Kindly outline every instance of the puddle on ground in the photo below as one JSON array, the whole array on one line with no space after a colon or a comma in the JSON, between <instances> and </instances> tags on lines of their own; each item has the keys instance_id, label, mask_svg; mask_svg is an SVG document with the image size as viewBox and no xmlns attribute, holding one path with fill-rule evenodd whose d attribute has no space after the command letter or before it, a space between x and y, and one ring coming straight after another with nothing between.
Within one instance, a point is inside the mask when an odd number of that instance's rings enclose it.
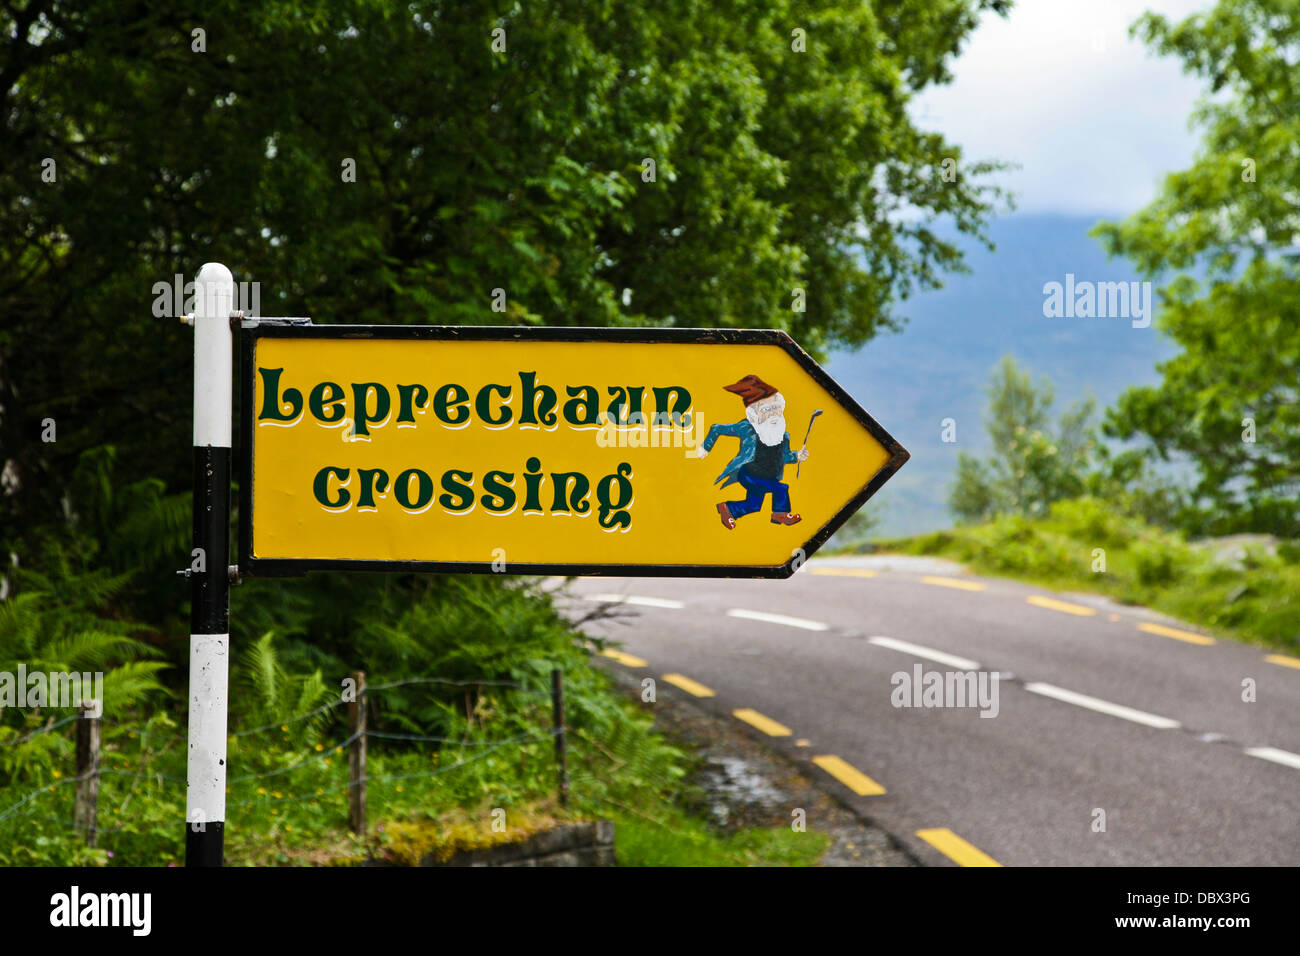
<instances>
[{"instance_id":1,"label":"puddle on ground","mask_svg":"<svg viewBox=\"0 0 1300 956\"><path fill-rule=\"evenodd\" d=\"M709 814L714 824L726 830L744 826L769 824L773 817L783 817L783 807L788 801L788 796L778 789L748 761L738 757L710 756L707 763L700 769L694 782L705 792Z\"/></svg>"}]
</instances>

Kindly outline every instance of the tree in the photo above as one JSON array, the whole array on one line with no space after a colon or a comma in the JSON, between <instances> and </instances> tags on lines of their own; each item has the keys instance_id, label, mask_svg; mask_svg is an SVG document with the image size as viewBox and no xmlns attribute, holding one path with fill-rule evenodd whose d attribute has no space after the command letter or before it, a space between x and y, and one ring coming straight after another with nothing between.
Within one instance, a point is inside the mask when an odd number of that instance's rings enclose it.
<instances>
[{"instance_id":1,"label":"tree","mask_svg":"<svg viewBox=\"0 0 1300 956\"><path fill-rule=\"evenodd\" d=\"M1091 398L1073 404L1053 427L1050 414L1055 392L1047 378L1035 385L1028 373L1007 354L991 378L985 424L993 451L983 461L963 452L959 454L956 478L950 492L949 506L960 521L982 521L1004 513L1031 515L1044 514L1053 502L1082 494L1085 488L1085 476L1096 449L1096 438L1090 422L1095 406Z\"/></svg>"},{"instance_id":2,"label":"tree","mask_svg":"<svg viewBox=\"0 0 1300 956\"><path fill-rule=\"evenodd\" d=\"M1295 77L1300 49L1300 5L1276 0L1220 0L1211 11L1175 23L1152 13L1141 18L1133 28L1156 52L1179 57L1187 70L1205 79L1209 90L1192 117L1203 130L1202 146L1192 168L1169 175L1155 201L1122 223L1105 223L1095 231L1111 254L1127 256L1151 277L1198 266L1206 270L1202 281L1181 274L1162 289L1163 307L1158 326L1183 348L1180 354L1159 366L1161 385L1129 389L1106 415L1103 429L1110 437L1142 439L1150 461L1191 461L1198 477L1180 522L1190 532L1265 531L1300 535L1300 275L1280 252L1300 238L1300 90Z\"/></svg>"},{"instance_id":3,"label":"tree","mask_svg":"<svg viewBox=\"0 0 1300 956\"><path fill-rule=\"evenodd\" d=\"M914 126L907 105L918 90L949 80L948 64L984 11L1007 12L1003 0L884 0L754 4L737 0L556 0L546 3L350 0L28 1L0 6L0 138L0 356L0 434L7 494L0 495L1 554L61 514L71 471L88 448L116 445L116 483L158 478L171 493L189 485L191 338L171 317L154 317L155 286L218 259L261 288L261 313L360 323L747 326L785 327L814 353L863 342L898 321L896 302L961 264L957 248L929 228L941 216L978 235L1000 193L982 182L992 165L969 161L939 134ZM46 418L57 424L57 443L40 440ZM948 158L957 160L956 180L940 174Z\"/></svg>"}]
</instances>

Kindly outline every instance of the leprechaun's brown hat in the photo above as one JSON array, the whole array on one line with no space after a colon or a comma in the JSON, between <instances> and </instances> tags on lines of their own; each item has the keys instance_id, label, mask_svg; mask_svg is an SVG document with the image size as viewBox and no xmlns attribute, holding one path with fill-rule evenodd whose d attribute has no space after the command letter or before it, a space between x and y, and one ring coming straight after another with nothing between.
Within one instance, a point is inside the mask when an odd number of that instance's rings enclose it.
<instances>
[{"instance_id":1,"label":"leprechaun's brown hat","mask_svg":"<svg viewBox=\"0 0 1300 956\"><path fill-rule=\"evenodd\" d=\"M751 374L745 376L739 381L731 385L724 386L725 390L739 395L743 400L746 407L771 396L777 393L778 389L761 380L758 376Z\"/></svg>"}]
</instances>

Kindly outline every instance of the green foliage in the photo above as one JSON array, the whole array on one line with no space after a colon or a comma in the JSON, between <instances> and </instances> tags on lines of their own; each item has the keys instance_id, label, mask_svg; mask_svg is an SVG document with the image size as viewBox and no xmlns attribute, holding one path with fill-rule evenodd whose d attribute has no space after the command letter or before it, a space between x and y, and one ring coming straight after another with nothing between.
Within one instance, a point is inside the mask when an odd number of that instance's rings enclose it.
<instances>
[{"instance_id":1,"label":"green foliage","mask_svg":"<svg viewBox=\"0 0 1300 956\"><path fill-rule=\"evenodd\" d=\"M1130 546L1134 576L1138 585L1142 587L1166 587L1174 583L1180 576L1179 559L1180 551L1157 542L1145 541L1137 541Z\"/></svg>"},{"instance_id":2,"label":"green foliage","mask_svg":"<svg viewBox=\"0 0 1300 956\"><path fill-rule=\"evenodd\" d=\"M241 652L240 666L234 669L236 694L232 695L234 716L231 723L238 729L248 729L286 721L295 721L304 743L315 743L328 718L321 710L327 703L339 700L339 695L326 686L319 670L308 674L294 674L286 671L273 644L274 632L268 632Z\"/></svg>"},{"instance_id":3,"label":"green foliage","mask_svg":"<svg viewBox=\"0 0 1300 956\"><path fill-rule=\"evenodd\" d=\"M1181 353L1161 366L1162 384L1129 389L1105 418L1107 435L1144 438L1151 459L1191 461L1200 477L1176 521L1192 533L1258 531L1290 536L1300 535L1300 404L1296 402L1297 363L1300 359L1300 274L1276 255L1298 238L1295 196L1300 187L1300 88L1293 82L1300 49L1300 6L1273 0L1219 0L1210 11L1176 23L1153 13L1140 18L1134 31L1157 52L1179 58L1186 69L1204 79L1208 90L1193 117L1204 137L1193 167L1168 176L1157 199L1124 222L1102 224L1096 231L1110 253L1128 257L1151 276L1201 265L1208 271L1203 285L1183 274L1160 291L1165 302L1158 325L1182 347Z\"/></svg>"},{"instance_id":4,"label":"green foliage","mask_svg":"<svg viewBox=\"0 0 1300 956\"><path fill-rule=\"evenodd\" d=\"M143 621L175 631L178 639L188 630L180 615L188 590L175 570L189 566L191 526L190 494L165 494L161 480L150 478L128 481L115 446L105 445L84 451L71 466L70 479L63 484L59 510L44 516L24 544L14 544L11 571L5 576L12 591L34 589L56 596L67 613L78 614L82 625L91 628L101 616L133 622L125 629L159 641Z\"/></svg>"},{"instance_id":5,"label":"green foliage","mask_svg":"<svg viewBox=\"0 0 1300 956\"><path fill-rule=\"evenodd\" d=\"M118 720L129 719L146 703L152 703L164 690L158 679L165 663L146 659L158 655L153 648L131 636L136 626L104 615L104 610L121 588L123 581L102 571L77 573L58 562L52 575L18 574L25 591L0 603L0 671L16 674L21 664L27 672L92 674L103 672L103 713ZM62 736L38 733L47 724L77 716L76 709L0 707L0 783L45 785L71 753L70 743Z\"/></svg>"},{"instance_id":6,"label":"green foliage","mask_svg":"<svg viewBox=\"0 0 1300 956\"><path fill-rule=\"evenodd\" d=\"M1058 523L1069 537L1085 540L1107 541L1111 546L1128 546L1135 540L1141 525L1131 521L1113 507L1110 501L1093 496L1056 502L1051 509L1051 518Z\"/></svg>"},{"instance_id":7,"label":"green foliage","mask_svg":"<svg viewBox=\"0 0 1300 956\"><path fill-rule=\"evenodd\" d=\"M262 313L312 315L319 322L784 327L815 354L865 341L902 321L895 303L962 265L958 247L932 228L940 218L977 235L1003 194L987 182L997 164L966 158L958 146L913 122L908 107L919 91L950 79L949 64L984 12L1007 13L1004 0L825 0L816 4L629 0L560 0L546 4L281 0L148 5L59 1L0 10L1 155L0 268L1 353L0 436L16 486L0 500L0 545L10 546L57 506L81 452L110 441L119 447L124 484L157 477L170 492L187 486L191 335L171 318L155 317L155 287L216 258L261 287ZM46 417L58 423L58 442L39 440ZM197 24L206 25L206 53L191 49ZM490 309L494 287L508 293L505 313ZM45 158L56 160L56 182L40 180ZM341 176L344 158L356 161L355 183ZM490 49L496 28L505 30L506 51ZM792 50L795 28L806 33L806 51ZM795 289L806 292L805 310L792 309ZM947 158L956 162L956 179L941 174Z\"/></svg>"},{"instance_id":8,"label":"green foliage","mask_svg":"<svg viewBox=\"0 0 1300 956\"><path fill-rule=\"evenodd\" d=\"M556 779L549 692L551 667L564 669L573 816L612 818L619 822L624 863L682 861L726 865L815 862L825 838L805 833L800 841L761 832L718 837L681 805L680 793L689 757L652 730L653 717L616 694L533 585L517 581L492 593L484 579L422 579L417 603L396 578L366 577L334 605L315 607L312 598L338 588L328 575L289 584L288 622L308 635L338 609L359 617L389 614L393 623L366 632L368 640L348 642L346 629L312 642L268 634L235 642L243 648L232 663L227 811L229 860L234 863L305 864L355 861L390 846L380 830L361 838L346 834L346 726L333 675L367 670L369 727L380 735L368 743L369 806L374 825L430 821L440 833L459 820L487 826L489 808L504 807L512 816L554 801ZM86 850L72 826L72 728L31 721L0 730L0 864L115 865L172 864L183 857L176 827L184 812L185 740L183 714L160 709L151 715L107 711L100 795L100 850ZM62 646L41 638L77 609L45 607L35 592L0 603L0 647ZM60 659L90 660L123 650L146 653L147 646L68 641ZM104 598L114 590L92 578L84 591ZM643 834L646 824L663 832L653 848Z\"/></svg>"},{"instance_id":9,"label":"green foliage","mask_svg":"<svg viewBox=\"0 0 1300 956\"><path fill-rule=\"evenodd\" d=\"M960 521L979 521L1003 514L1042 515L1055 502L1078 495L1084 490L1084 473L1093 457L1096 441L1090 422L1094 403L1088 399L1067 409L1053 427L1049 412L1054 399L1052 384L1045 379L1036 386L1010 355L1006 355L991 379L985 424L993 451L984 461L964 453L959 454L956 477L950 493L949 506Z\"/></svg>"},{"instance_id":10,"label":"green foliage","mask_svg":"<svg viewBox=\"0 0 1300 956\"><path fill-rule=\"evenodd\" d=\"M985 523L959 527L951 531L880 543L880 547L915 554L937 555L968 563L973 570L1023 579L1057 590L1092 591L1110 595L1121 601L1151 607L1201 627L1293 653L1300 652L1300 541L1280 542L1275 550L1247 545L1242 559L1226 558L1213 539L1189 544L1181 533L1163 530L1116 510L1110 500L1086 497L1057 503L1040 519L1007 514Z\"/></svg>"},{"instance_id":11,"label":"green foliage","mask_svg":"<svg viewBox=\"0 0 1300 956\"><path fill-rule=\"evenodd\" d=\"M571 629L550 604L538 583L529 579L443 576L314 574L301 580L247 582L232 593L232 642L247 647L273 629L277 635L278 658L291 668L320 671L322 686L337 695L353 670L397 678L435 676L444 684L412 683L375 696L372 705L376 727L430 734L446 730L452 713L467 715L488 704L492 681L516 681L539 693L548 687L551 667L585 666L583 654L574 647Z\"/></svg>"},{"instance_id":12,"label":"green foliage","mask_svg":"<svg viewBox=\"0 0 1300 956\"><path fill-rule=\"evenodd\" d=\"M811 831L798 834L787 827L751 828L723 837L713 834L700 821L682 815L668 824L627 817L617 822L616 840L620 866L690 867L771 866L815 866L829 846L832 839L825 834Z\"/></svg>"},{"instance_id":13,"label":"green foliage","mask_svg":"<svg viewBox=\"0 0 1300 956\"><path fill-rule=\"evenodd\" d=\"M1131 448L1115 453L1103 443L1097 446L1096 467L1084 480L1088 497L1109 501L1115 513L1139 519L1145 523L1168 529L1188 529L1195 524L1195 511L1190 502L1187 490L1182 484L1158 470L1141 450Z\"/></svg>"}]
</instances>

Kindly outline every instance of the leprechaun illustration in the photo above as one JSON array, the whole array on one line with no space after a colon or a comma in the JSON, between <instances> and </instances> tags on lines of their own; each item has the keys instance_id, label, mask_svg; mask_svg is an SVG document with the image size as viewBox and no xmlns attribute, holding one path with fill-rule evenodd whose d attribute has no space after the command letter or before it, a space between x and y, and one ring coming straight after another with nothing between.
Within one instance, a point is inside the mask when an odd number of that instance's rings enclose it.
<instances>
[{"instance_id":1,"label":"leprechaun illustration","mask_svg":"<svg viewBox=\"0 0 1300 956\"><path fill-rule=\"evenodd\" d=\"M740 450L714 481L724 487L738 482L747 494L743 500L720 502L716 507L723 524L729 530L735 529L736 519L761 510L766 496L771 495L771 523L793 526L801 520L801 515L792 513L788 485L782 481L786 464L801 463L810 456L805 447L792 452L785 417L785 397L774 387L751 373L724 389L737 395L744 402L745 418L734 423L712 425L698 452L700 458L705 458L721 435L740 439Z\"/></svg>"}]
</instances>

